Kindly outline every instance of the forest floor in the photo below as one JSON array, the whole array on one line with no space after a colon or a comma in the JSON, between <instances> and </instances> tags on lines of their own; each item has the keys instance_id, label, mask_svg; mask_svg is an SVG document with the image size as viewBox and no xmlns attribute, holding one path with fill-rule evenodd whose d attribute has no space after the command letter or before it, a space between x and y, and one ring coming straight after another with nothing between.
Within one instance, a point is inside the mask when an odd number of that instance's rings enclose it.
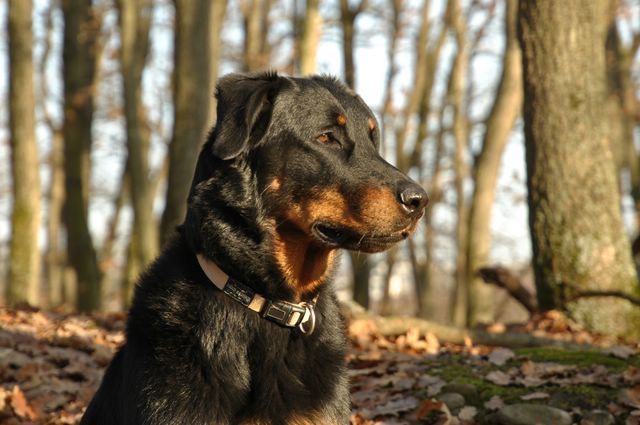
<instances>
[{"instance_id":1,"label":"forest floor","mask_svg":"<svg viewBox=\"0 0 640 425\"><path fill-rule=\"evenodd\" d=\"M485 330L498 336L516 334L559 341L556 347L516 348L476 345L469 336L460 343L447 343L433 333L409 326L404 332L383 336L376 321L367 319L351 319L348 325L350 340L348 359L352 391L352 425L395 424L594 424L640 424L640 345L629 341L613 340L588 334L557 312L550 312L526 324L514 327L495 326ZM123 343L124 314L72 315L28 309L13 310L0 308L0 424L76 424L98 385L104 370L118 346Z\"/></svg>"}]
</instances>

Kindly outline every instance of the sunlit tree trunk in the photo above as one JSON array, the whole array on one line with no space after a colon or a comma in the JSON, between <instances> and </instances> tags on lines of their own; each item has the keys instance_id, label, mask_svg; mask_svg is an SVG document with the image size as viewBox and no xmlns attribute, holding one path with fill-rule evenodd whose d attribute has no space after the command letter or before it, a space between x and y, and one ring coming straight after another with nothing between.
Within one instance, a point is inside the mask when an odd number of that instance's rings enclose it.
<instances>
[{"instance_id":1,"label":"sunlit tree trunk","mask_svg":"<svg viewBox=\"0 0 640 425\"><path fill-rule=\"evenodd\" d=\"M495 196L495 190L503 152L516 120L520 115L522 106L522 59L516 33L518 0L507 0L505 14L506 43L503 61L503 70L493 106L487 119L482 147L474 165L473 174L474 190L470 205L468 234L467 279L470 285L469 319L472 324L479 322L489 323L493 321L493 312L495 305L495 289L483 283L476 275L477 269L487 264L491 243L491 214Z\"/></svg>"},{"instance_id":2,"label":"sunlit tree trunk","mask_svg":"<svg viewBox=\"0 0 640 425\"><path fill-rule=\"evenodd\" d=\"M65 267L64 254L60 241L61 235L62 214L64 199L64 173L63 142L62 135L58 130L53 134L49 165L51 170L49 186L47 216L47 238L48 242L46 256L46 278L49 290L49 304L54 307L68 301L63 298L64 271Z\"/></svg>"},{"instance_id":3,"label":"sunlit tree trunk","mask_svg":"<svg viewBox=\"0 0 640 425\"><path fill-rule=\"evenodd\" d=\"M457 51L454 61L449 83L450 87L451 104L453 112L453 134L455 142L453 164L455 176L454 182L456 197L456 256L454 304L452 310L453 323L459 326L467 326L468 318L469 289L466 273L468 210L467 200L465 199L464 182L469 173L466 155L468 151L468 124L464 106L465 82L469 60L467 41L467 31L465 17L460 0L450 0L448 6L456 43Z\"/></svg>"},{"instance_id":4,"label":"sunlit tree trunk","mask_svg":"<svg viewBox=\"0 0 640 425\"><path fill-rule=\"evenodd\" d=\"M316 57L322 29L322 18L319 12L319 6L320 0L306 0L306 9L302 26L302 35L300 43L299 66L299 73L302 75L308 75L316 72Z\"/></svg>"},{"instance_id":5,"label":"sunlit tree trunk","mask_svg":"<svg viewBox=\"0 0 640 425\"><path fill-rule=\"evenodd\" d=\"M436 316L447 317L445 313L436 312L433 307L443 309L447 312L451 309L442 302L433 301L432 284L432 275L436 227L433 222L434 212L434 206L442 200L443 194L442 187L443 173L442 160L444 156L444 112L448 103L444 102L438 114L438 121L440 129L435 136L435 152L432 159L432 164L429 168L430 176L429 181L426 187L430 201L423 218L424 226L423 236L424 240L424 260L420 263L416 257L414 248L410 251L416 284L416 288L419 304L419 316L429 318ZM435 298L441 297L435 293Z\"/></svg>"},{"instance_id":6,"label":"sunlit tree trunk","mask_svg":"<svg viewBox=\"0 0 640 425\"><path fill-rule=\"evenodd\" d=\"M433 312L430 308L430 287L431 279L433 239L434 229L432 225L432 219L434 207L440 200L440 161L443 155L443 132L436 134L430 134L429 125L432 110L431 105L438 64L441 59L441 54L449 29L449 22L444 26L436 36L431 35L432 29L429 18L430 2L425 0L422 11L422 20L416 43L416 61L414 82L415 92L409 98L405 114L404 133L400 133L397 138L403 145L402 152L397 152L404 158L400 163L407 173L415 166L419 171L423 184L429 195L430 202L425 212L423 221L424 227L424 260L416 261L414 249L410 250L412 261L419 316L427 317ZM407 137L407 132L410 127L410 116L417 114L418 119L412 149L408 149L404 147ZM423 152L428 139L436 145L430 163L424 161ZM442 113L438 113L439 123L443 125Z\"/></svg>"},{"instance_id":7,"label":"sunlit tree trunk","mask_svg":"<svg viewBox=\"0 0 640 425\"><path fill-rule=\"evenodd\" d=\"M186 211L186 202L199 150L208 129L209 108L211 103L211 95L207 90L211 85L211 39L210 32L219 30L210 26L211 4L210 0L175 0L176 16L174 59L174 106L175 110L173 134L169 147L169 169L166 196L166 203L161 224L161 236L164 243L173 233L177 225L183 221Z\"/></svg>"},{"instance_id":8,"label":"sunlit tree trunk","mask_svg":"<svg viewBox=\"0 0 640 425\"><path fill-rule=\"evenodd\" d=\"M244 36L243 63L242 61L243 70L249 72L264 70L268 68L270 63L271 55L270 47L268 37L270 26L269 15L273 0L242 0L240 5L243 18Z\"/></svg>"},{"instance_id":9,"label":"sunlit tree trunk","mask_svg":"<svg viewBox=\"0 0 640 425\"><path fill-rule=\"evenodd\" d=\"M368 5L368 0L360 0L354 5L350 4L349 0L340 0L340 18L342 33L343 62L344 70L344 76L346 84L351 88L355 88L355 47L354 43L355 37L355 22L358 16Z\"/></svg>"},{"instance_id":10,"label":"sunlit tree trunk","mask_svg":"<svg viewBox=\"0 0 640 425\"><path fill-rule=\"evenodd\" d=\"M611 146L618 170L619 179L625 170L629 172L631 187L631 194L635 207L636 229L640 228L640 165L638 155L634 143L634 132L639 115L639 102L636 96L636 86L633 80L633 72L634 58L640 45L640 36L637 32L630 46L624 42L617 25L618 11L621 0L610 0L606 40L606 48L607 86L608 91L607 102L607 116L610 123L611 135Z\"/></svg>"},{"instance_id":11,"label":"sunlit tree trunk","mask_svg":"<svg viewBox=\"0 0 640 425\"><path fill-rule=\"evenodd\" d=\"M624 233L619 209L620 197L616 180L614 163L608 140L610 135L605 116L606 81L605 66L605 35L608 0L538 0L520 2L519 32L523 50L524 90L524 112L531 234L533 246L533 260L539 304L542 309L566 308L579 323L590 329L612 335L640 335L640 311L626 300L610 298L580 298L574 302L564 302L581 290L592 289L624 291L638 295L638 282L631 258L629 241Z\"/></svg>"},{"instance_id":12,"label":"sunlit tree trunk","mask_svg":"<svg viewBox=\"0 0 640 425\"><path fill-rule=\"evenodd\" d=\"M227 0L215 0L211 7L211 21L210 42L211 56L210 87L208 91L210 103L208 122L208 126L214 126L216 119L216 107L214 94L219 74L219 66L222 52L224 48L222 41L222 31L227 11Z\"/></svg>"},{"instance_id":13,"label":"sunlit tree trunk","mask_svg":"<svg viewBox=\"0 0 640 425\"><path fill-rule=\"evenodd\" d=\"M44 269L45 282L43 296L46 295L46 306L58 306L67 301L63 296L64 292L63 287L66 263L62 241L62 209L64 201L64 168L62 131L59 124L55 122L48 109L48 101L50 97L50 88L47 83L46 72L50 63L52 48L56 34L54 27L54 16L60 6L52 2L44 13L45 19L44 27L47 32L43 40L43 50L41 59L38 64L39 83L36 96L39 108L42 112L44 122L51 134L51 142L48 160L49 174L49 183L48 190L45 196L47 201L46 231L47 241L44 263ZM43 305L42 298L39 305Z\"/></svg>"},{"instance_id":14,"label":"sunlit tree trunk","mask_svg":"<svg viewBox=\"0 0 640 425\"><path fill-rule=\"evenodd\" d=\"M67 230L68 259L76 274L78 284L77 307L84 311L100 308L100 273L98 267L96 253L89 228L88 213L90 174L90 156L92 137L93 102L95 89L96 43L100 23L92 11L92 0L63 0L64 30L63 61L64 96L64 121L63 128L64 148L65 196L64 217Z\"/></svg>"},{"instance_id":15,"label":"sunlit tree trunk","mask_svg":"<svg viewBox=\"0 0 640 425\"><path fill-rule=\"evenodd\" d=\"M398 67L396 63L397 48L402 32L402 24L401 17L404 7L404 0L391 0L390 2L392 7L391 18L389 24L387 58L389 64L386 77L382 113L382 125L384 130L393 129L398 115L393 105L394 97L393 93L395 81L398 71ZM390 289L391 280L394 266L397 256L398 246L395 246L385 253L386 265L386 271L383 280L383 296L379 312L382 315L388 315L393 313ZM383 136L381 139L381 154L388 158L390 153L388 142L388 138Z\"/></svg>"},{"instance_id":16,"label":"sunlit tree trunk","mask_svg":"<svg viewBox=\"0 0 640 425\"><path fill-rule=\"evenodd\" d=\"M136 258L129 258L128 263L134 266L124 285L124 300L129 300L135 278L141 269L151 262L158 252L158 232L156 220L153 213L154 193L152 189L148 156L150 141L150 133L142 98L142 76L149 50L149 34L153 5L150 0L119 0L117 4L119 11L120 33L121 39L120 56L124 101L124 114L126 126L127 152L127 167L130 184L130 200L133 211L133 226L131 238L136 241L130 245L136 248L129 253Z\"/></svg>"},{"instance_id":17,"label":"sunlit tree trunk","mask_svg":"<svg viewBox=\"0 0 640 425\"><path fill-rule=\"evenodd\" d=\"M40 266L41 260L39 244L40 204L39 158L35 134L35 100L33 79L34 71L32 52L33 43L32 20L32 0L10 0L8 18L9 58L9 120L13 203L11 215L11 233L7 300L9 303L28 302L35 306L38 302L40 281Z\"/></svg>"}]
</instances>

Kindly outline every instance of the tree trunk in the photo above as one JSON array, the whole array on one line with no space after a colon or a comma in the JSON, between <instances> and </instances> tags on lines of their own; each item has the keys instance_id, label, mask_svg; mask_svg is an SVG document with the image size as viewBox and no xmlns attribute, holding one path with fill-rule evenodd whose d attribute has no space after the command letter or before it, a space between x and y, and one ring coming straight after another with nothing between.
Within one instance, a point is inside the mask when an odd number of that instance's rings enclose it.
<instances>
[{"instance_id":1,"label":"tree trunk","mask_svg":"<svg viewBox=\"0 0 640 425\"><path fill-rule=\"evenodd\" d=\"M100 24L92 11L92 0L62 0L64 20L63 71L64 89L64 123L63 127L64 147L65 188L66 197L64 211L67 234L68 259L76 274L78 287L77 306L79 310L86 311L100 308L100 275L96 255L88 222L88 202L90 179L90 155L92 136L93 102L95 87L96 41Z\"/></svg>"},{"instance_id":2,"label":"tree trunk","mask_svg":"<svg viewBox=\"0 0 640 425\"><path fill-rule=\"evenodd\" d=\"M391 297L391 282L393 275L393 271L398 254L399 246L395 245L386 252L385 256L386 270L382 280L383 284L383 293L381 302L377 313L384 316L390 315L394 313L393 304Z\"/></svg>"},{"instance_id":3,"label":"tree trunk","mask_svg":"<svg viewBox=\"0 0 640 425\"><path fill-rule=\"evenodd\" d=\"M60 243L63 206L64 202L64 172L63 143L62 134L56 130L52 138L51 154L49 165L51 169L50 178L48 200L47 229L46 276L48 287L49 306L57 306L62 304L66 301L63 296L64 273L65 268L64 253Z\"/></svg>"},{"instance_id":4,"label":"tree trunk","mask_svg":"<svg viewBox=\"0 0 640 425\"><path fill-rule=\"evenodd\" d=\"M210 93L202 88L211 88L211 61L210 12L211 2L207 0L175 0L176 14L175 46L174 51L174 102L175 114L172 139L169 146L169 171L166 196L166 203L161 224L161 235L163 244L174 233L175 227L183 221L186 211L186 202L199 149L203 142L208 126L210 99ZM193 54L194 48L199 54Z\"/></svg>"},{"instance_id":5,"label":"tree trunk","mask_svg":"<svg viewBox=\"0 0 640 425\"><path fill-rule=\"evenodd\" d=\"M631 196L634 202L635 210L636 228L640 228L640 164L638 164L638 156L634 144L634 132L638 114L638 100L636 96L636 89L633 79L634 58L640 41L640 36L636 35L636 41L627 47L623 41L616 22L619 0L609 0L610 13L608 15L607 33L605 46L606 50L607 84L608 91L607 102L607 116L611 126L610 140L619 178L624 170L628 170L631 182Z\"/></svg>"},{"instance_id":6,"label":"tree trunk","mask_svg":"<svg viewBox=\"0 0 640 425\"><path fill-rule=\"evenodd\" d=\"M349 251L351 261L353 277L353 299L355 301L366 309L369 307L369 290L370 268L369 255L358 252Z\"/></svg>"},{"instance_id":7,"label":"tree trunk","mask_svg":"<svg viewBox=\"0 0 640 425\"><path fill-rule=\"evenodd\" d=\"M10 0L8 18L9 58L9 119L13 205L11 215L11 233L7 299L8 303L28 302L35 306L38 302L40 281L40 252L39 245L40 197L39 161L35 132L35 98L33 81L34 69L32 55L33 40L32 23L32 0Z\"/></svg>"},{"instance_id":8,"label":"tree trunk","mask_svg":"<svg viewBox=\"0 0 640 425\"><path fill-rule=\"evenodd\" d=\"M340 16L343 40L342 46L343 48L343 62L345 82L350 88L355 88L355 75L354 52L355 54L354 39L355 21L359 12L360 7L354 8L353 10L349 4L349 0L340 0ZM364 3L365 0L361 0L360 6Z\"/></svg>"},{"instance_id":9,"label":"tree trunk","mask_svg":"<svg viewBox=\"0 0 640 425\"><path fill-rule=\"evenodd\" d=\"M117 231L121 218L123 208L130 197L130 179L126 163L117 186L120 190L116 193L112 202L113 208L113 214L106 226L105 234L99 254L100 269L103 274L101 284L103 288L103 293L107 294L111 293L120 294L121 307L126 307L131 299L133 281L129 281L124 275L116 284L116 279L113 279L113 273L117 266L114 263L114 247L117 241ZM127 249L127 264L132 260ZM133 237L133 232L129 232L129 239Z\"/></svg>"},{"instance_id":10,"label":"tree trunk","mask_svg":"<svg viewBox=\"0 0 640 425\"><path fill-rule=\"evenodd\" d=\"M414 248L411 250L412 264L414 271L414 279L416 283L416 291L419 305L418 312L419 317L430 318L436 315L432 308L434 304L431 299L432 279L431 275L433 267L433 263L436 227L433 223L434 210L434 206L442 200L443 195L442 186L443 174L442 159L444 155L444 117L447 104L445 99L438 112L438 121L440 129L435 138L435 152L431 169L431 177L427 189L430 200L430 205L425 211L425 215L423 220L425 225L423 234L424 240L424 262L418 263L415 258ZM444 308L443 303L438 303L437 308ZM437 315L440 317L447 317L446 313ZM449 306L447 306L445 311L449 312Z\"/></svg>"},{"instance_id":11,"label":"tree trunk","mask_svg":"<svg viewBox=\"0 0 640 425\"><path fill-rule=\"evenodd\" d=\"M448 7L456 42L457 50L449 83L452 109L453 109L453 134L455 141L453 164L455 176L454 181L456 196L456 254L455 277L455 288L453 300L452 317L453 323L459 326L466 326L468 322L469 287L466 277L466 269L468 209L464 191L464 182L468 175L468 166L465 158L468 148L468 125L464 106L465 82L469 59L467 41L465 15L459 0L450 0Z\"/></svg>"},{"instance_id":12,"label":"tree trunk","mask_svg":"<svg viewBox=\"0 0 640 425\"><path fill-rule=\"evenodd\" d=\"M253 72L266 69L270 63L270 47L268 42L269 26L269 14L273 0L242 0L241 5L241 12L243 16L244 32L243 69L246 72Z\"/></svg>"},{"instance_id":13,"label":"tree trunk","mask_svg":"<svg viewBox=\"0 0 640 425\"><path fill-rule=\"evenodd\" d=\"M486 127L481 150L474 167L474 190L470 205L468 236L467 277L471 292L469 317L471 325L479 322L490 323L494 320L495 289L483 283L476 273L479 268L486 265L490 253L491 235L491 215L495 194L495 190L503 152L508 141L514 124L520 114L522 106L522 57L516 34L517 20L517 0L507 0L505 14L506 43L503 61L503 70L493 106L486 122Z\"/></svg>"},{"instance_id":14,"label":"tree trunk","mask_svg":"<svg viewBox=\"0 0 640 425\"><path fill-rule=\"evenodd\" d=\"M309 75L316 72L316 57L322 29L322 18L319 12L319 0L306 0L306 9L302 29L302 38L300 43L299 66L299 73L302 75Z\"/></svg>"},{"instance_id":15,"label":"tree trunk","mask_svg":"<svg viewBox=\"0 0 640 425\"><path fill-rule=\"evenodd\" d=\"M51 134L51 145L48 163L50 172L48 192L46 196L47 202L46 232L47 236L47 242L44 265L46 305L50 307L60 306L66 301L63 296L64 292L63 288L66 263L61 241L62 219L62 209L64 202L64 172L63 141L61 127L54 120L47 107L47 101L50 97L50 92L45 75L49 65L55 35L54 22L54 16L58 8L57 4L49 4L45 13L45 22L46 34L44 41L42 57L38 65L39 83L36 97L43 115L43 119ZM41 300L40 306L44 305Z\"/></svg>"},{"instance_id":16,"label":"tree trunk","mask_svg":"<svg viewBox=\"0 0 640 425\"><path fill-rule=\"evenodd\" d=\"M207 127L213 126L216 121L216 106L214 94L219 74L219 67L223 46L221 37L227 9L227 0L218 0L213 2L211 9L211 15L210 44L211 54L210 87L208 91L210 107Z\"/></svg>"},{"instance_id":17,"label":"tree trunk","mask_svg":"<svg viewBox=\"0 0 640 425\"><path fill-rule=\"evenodd\" d=\"M148 0L121 0L117 3L119 11L121 40L120 57L124 99L124 111L126 127L127 151L127 167L130 184L130 198L134 217L131 237L137 242L131 245L137 248L130 253L138 258L134 263L137 267L132 271L134 280L141 270L155 258L159 245L156 221L153 211L154 195L152 182L150 180L150 170L148 156L150 141L150 135L146 119L146 113L142 100L142 77L149 49L149 34L153 4ZM132 287L130 281L124 287ZM125 305L128 298L125 293Z\"/></svg>"},{"instance_id":18,"label":"tree trunk","mask_svg":"<svg viewBox=\"0 0 640 425\"><path fill-rule=\"evenodd\" d=\"M609 130L603 117L606 92L605 57L605 36L607 0L568 0L561 2L553 0L537 0L520 2L519 32L523 49L525 134L527 157L527 175L530 229L533 247L533 262L540 309L566 308L578 322L590 329L607 334L640 336L640 311L624 300L587 298L565 303L565 299L573 298L569 288L619 290L638 295L638 282L631 258L629 242L624 233L619 209L620 197L616 182L614 163L608 140Z\"/></svg>"}]
</instances>

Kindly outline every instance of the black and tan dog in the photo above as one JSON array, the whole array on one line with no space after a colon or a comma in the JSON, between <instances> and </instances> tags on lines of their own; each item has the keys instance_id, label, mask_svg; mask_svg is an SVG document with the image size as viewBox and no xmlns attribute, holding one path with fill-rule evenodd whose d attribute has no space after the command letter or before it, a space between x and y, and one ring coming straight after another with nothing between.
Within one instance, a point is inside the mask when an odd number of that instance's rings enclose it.
<instances>
[{"instance_id":1,"label":"black and tan dog","mask_svg":"<svg viewBox=\"0 0 640 425\"><path fill-rule=\"evenodd\" d=\"M415 227L428 200L422 188L378 156L379 130L373 114L359 96L329 77L292 78L269 74L228 76L219 81L217 123L199 157L189 199L186 221L152 266L140 278L128 320L125 345L117 352L81 422L86 425L119 424L283 424L343 425L349 422L349 391L345 371L345 338L331 282L338 247L376 253L407 237Z\"/></svg>"}]
</instances>

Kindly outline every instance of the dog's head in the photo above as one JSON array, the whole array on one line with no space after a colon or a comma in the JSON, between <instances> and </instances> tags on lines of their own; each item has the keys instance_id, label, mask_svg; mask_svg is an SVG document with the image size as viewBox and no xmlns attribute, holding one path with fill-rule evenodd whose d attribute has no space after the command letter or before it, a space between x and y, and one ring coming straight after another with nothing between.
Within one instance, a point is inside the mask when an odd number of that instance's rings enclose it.
<instances>
[{"instance_id":1,"label":"dog's head","mask_svg":"<svg viewBox=\"0 0 640 425\"><path fill-rule=\"evenodd\" d=\"M216 125L200 157L190 197L190 211L197 207L194 200L211 179L227 179L234 189L225 188L227 197L237 197L237 220L256 220L267 225L276 259L286 271L294 273L310 262L308 274L318 275L330 260L336 247L367 252L379 252L406 238L414 229L427 203L427 195L421 187L378 155L380 131L374 115L361 98L340 83L330 77L296 78L282 77L272 73L255 75L229 75L221 79L217 89L218 109ZM198 211L198 217L208 217L210 212ZM221 166L226 170L224 176L219 170ZM226 207L224 199L218 206Z\"/></svg>"}]
</instances>

